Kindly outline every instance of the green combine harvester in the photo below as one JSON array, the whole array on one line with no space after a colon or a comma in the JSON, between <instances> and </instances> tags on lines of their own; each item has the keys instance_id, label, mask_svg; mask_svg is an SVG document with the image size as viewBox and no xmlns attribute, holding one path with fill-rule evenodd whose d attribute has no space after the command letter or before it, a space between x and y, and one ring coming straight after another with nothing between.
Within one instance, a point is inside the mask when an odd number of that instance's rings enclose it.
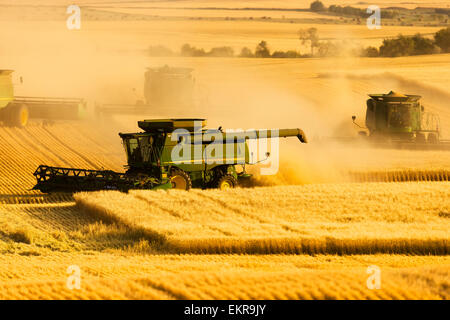
<instances>
[{"instance_id":1,"label":"green combine harvester","mask_svg":"<svg viewBox=\"0 0 450 320\"><path fill-rule=\"evenodd\" d=\"M53 167L41 165L37 169L34 174L38 182L33 189L46 193L53 192L70 192L104 190L118 190L126 192L131 189L168 189L172 188L188 190L192 187L197 188L215 188L224 189L237 187L240 180L251 177L245 170L245 164L252 164L253 155L249 148L248 140L281 137L296 137L303 143L307 142L306 137L301 129L259 130L224 132L221 128L214 130L206 129L206 119L160 119L139 121L138 126L145 132L133 133L118 133L122 139L128 162L125 173L120 173L107 170L93 170ZM239 164L243 169L240 173L235 169ZM266 153L267 159L271 153Z\"/></svg>"},{"instance_id":2,"label":"green combine harvester","mask_svg":"<svg viewBox=\"0 0 450 320\"><path fill-rule=\"evenodd\" d=\"M15 96L12 78L13 70L0 70L0 120L5 126L18 127L25 127L30 118L57 120L75 120L80 118L86 109L86 102L82 99L43 97L31 97Z\"/></svg>"},{"instance_id":3,"label":"green combine harvester","mask_svg":"<svg viewBox=\"0 0 450 320\"><path fill-rule=\"evenodd\" d=\"M195 85L195 80L192 74L193 68L170 67L165 65L161 67L148 68L144 74L144 82L143 86L144 100L139 100L134 104L104 104L96 105L95 112L99 118L117 115L137 115L173 112L181 110L193 110L196 104L194 99Z\"/></svg>"},{"instance_id":4,"label":"green combine harvester","mask_svg":"<svg viewBox=\"0 0 450 320\"><path fill-rule=\"evenodd\" d=\"M363 130L358 133L366 140L376 145L384 146L389 145L397 147L431 148L433 149L446 148L450 146L448 141L442 140L441 135L440 121L438 115L425 111L424 107L420 102L421 96L417 95L404 95L392 91L387 94L370 94L370 99L367 100L365 127L361 126L355 122L356 116L352 117L353 123Z\"/></svg>"}]
</instances>

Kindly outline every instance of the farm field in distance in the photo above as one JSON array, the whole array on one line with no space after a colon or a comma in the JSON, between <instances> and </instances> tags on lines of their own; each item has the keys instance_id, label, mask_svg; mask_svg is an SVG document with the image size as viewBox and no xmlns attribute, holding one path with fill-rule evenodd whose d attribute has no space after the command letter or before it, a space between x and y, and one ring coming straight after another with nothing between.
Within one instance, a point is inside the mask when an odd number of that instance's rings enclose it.
<instances>
[{"instance_id":1,"label":"farm field in distance","mask_svg":"<svg viewBox=\"0 0 450 320\"><path fill-rule=\"evenodd\" d=\"M177 55L184 43L205 50L229 45L237 56L244 46L254 50L263 39L271 51L295 50L308 55L311 48L298 39L298 30L315 27L321 39L343 43L349 48L380 46L385 38L422 33L427 39L449 24L430 14L421 20L408 12L406 18L389 20L380 30L370 30L355 18L307 11L312 0L270 0L218 1L214 0L142 1L78 0L82 8L82 29L70 31L66 28L66 7L74 1L45 0L40 7L27 0L0 0L0 39L9 45L0 46L0 69L13 69L15 96L83 97L89 103L81 121L32 119L25 128L9 127L0 122L0 299L276 299L450 299L450 150L374 148L363 142L352 144L328 141L333 138L358 138L358 131L350 116L355 115L357 124L364 124L368 94L395 92L421 95L425 109L439 115L442 139L450 141L450 53L397 57L356 57L347 52L339 57L282 58L190 57ZM32 189L36 181L33 172L40 165L126 172L127 160L119 133L142 131L135 124L140 119L181 117L207 118L209 128L302 128L310 141L301 145L297 139L280 139L280 159L278 172L271 176L260 175L261 163L247 169L255 176L251 182L232 190L139 190L44 194ZM143 113L100 117L96 108L104 104L139 105L144 99L143 75L147 67L190 67L195 78L194 107L154 108ZM450 9L450 1L415 1L386 0L378 4L381 8L398 7L413 9L420 7ZM367 267L376 265L382 271L381 289L372 290L367 287ZM70 290L67 286L68 266L81 267L81 289ZM365 9L368 5L354 0L322 0L325 6L336 4ZM149 47L164 46L176 54L172 56L149 56Z\"/></svg>"}]
</instances>

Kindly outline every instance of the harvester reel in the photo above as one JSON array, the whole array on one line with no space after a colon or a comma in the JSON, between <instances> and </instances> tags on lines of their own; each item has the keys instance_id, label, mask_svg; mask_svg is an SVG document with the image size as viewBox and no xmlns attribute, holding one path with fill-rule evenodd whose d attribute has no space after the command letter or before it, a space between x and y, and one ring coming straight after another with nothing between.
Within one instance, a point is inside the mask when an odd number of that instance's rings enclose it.
<instances>
[{"instance_id":1,"label":"harvester reel","mask_svg":"<svg viewBox=\"0 0 450 320\"><path fill-rule=\"evenodd\" d=\"M185 190L189 190L192 186L192 182L189 175L184 171L180 169L172 169L171 172L170 177L170 181L172 185L172 188L177 189Z\"/></svg>"}]
</instances>

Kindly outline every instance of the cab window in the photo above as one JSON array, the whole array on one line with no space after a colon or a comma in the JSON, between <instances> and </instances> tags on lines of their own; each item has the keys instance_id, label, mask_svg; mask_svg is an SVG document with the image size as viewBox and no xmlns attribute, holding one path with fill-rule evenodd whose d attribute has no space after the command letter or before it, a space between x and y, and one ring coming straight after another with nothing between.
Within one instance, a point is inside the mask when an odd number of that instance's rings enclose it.
<instances>
[{"instance_id":1,"label":"cab window","mask_svg":"<svg viewBox=\"0 0 450 320\"><path fill-rule=\"evenodd\" d=\"M128 154L131 162L136 162L142 161L139 145L138 140L135 138L130 138L128 141Z\"/></svg>"},{"instance_id":2,"label":"cab window","mask_svg":"<svg viewBox=\"0 0 450 320\"><path fill-rule=\"evenodd\" d=\"M402 128L407 127L411 125L411 117L410 110L407 106L399 105L392 105L390 108L390 114L389 123L391 127L395 127Z\"/></svg>"}]
</instances>

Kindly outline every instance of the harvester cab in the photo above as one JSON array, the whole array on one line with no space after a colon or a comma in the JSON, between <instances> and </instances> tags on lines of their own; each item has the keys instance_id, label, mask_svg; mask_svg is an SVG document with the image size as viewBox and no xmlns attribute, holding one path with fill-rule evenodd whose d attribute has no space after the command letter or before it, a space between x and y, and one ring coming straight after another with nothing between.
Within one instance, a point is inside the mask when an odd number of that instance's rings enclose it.
<instances>
[{"instance_id":1,"label":"harvester cab","mask_svg":"<svg viewBox=\"0 0 450 320\"><path fill-rule=\"evenodd\" d=\"M13 70L0 70L0 120L4 125L9 126L22 127L26 126L30 118L57 120L76 120L82 117L86 112L86 103L83 99L73 98L34 97L14 96L14 87L12 79ZM20 77L21 82L24 81Z\"/></svg>"},{"instance_id":2,"label":"harvester cab","mask_svg":"<svg viewBox=\"0 0 450 320\"><path fill-rule=\"evenodd\" d=\"M120 133L127 158L126 173L120 173L104 170L93 170L40 166L34 173L38 183L34 188L43 192L60 191L67 191L72 192L110 189L124 191L132 189L157 189L174 188L187 190L192 187L199 188L235 188L242 179L247 179L251 176L245 172L245 164L254 164L247 140L286 137L296 137L303 143L307 142L306 137L301 129L295 129L231 131L224 131L220 128L212 130L206 128L206 119L159 119L138 121L138 126L145 131L136 133ZM242 166L242 172L235 170L238 165Z\"/></svg>"},{"instance_id":3,"label":"harvester cab","mask_svg":"<svg viewBox=\"0 0 450 320\"><path fill-rule=\"evenodd\" d=\"M439 119L437 115L427 112L420 102L421 96L415 95L404 95L392 91L387 94L370 94L370 99L367 100L366 118L365 120L366 130L359 133L367 136L367 131L369 137L377 140L404 141L413 141L419 143L438 143L440 135ZM355 115L352 118L355 125Z\"/></svg>"},{"instance_id":4,"label":"harvester cab","mask_svg":"<svg viewBox=\"0 0 450 320\"><path fill-rule=\"evenodd\" d=\"M15 98L12 77L13 70L0 70L0 119L5 125L12 126L19 126L21 127L26 125L28 121L29 116L29 112L26 106L19 103L14 103Z\"/></svg>"}]
</instances>

